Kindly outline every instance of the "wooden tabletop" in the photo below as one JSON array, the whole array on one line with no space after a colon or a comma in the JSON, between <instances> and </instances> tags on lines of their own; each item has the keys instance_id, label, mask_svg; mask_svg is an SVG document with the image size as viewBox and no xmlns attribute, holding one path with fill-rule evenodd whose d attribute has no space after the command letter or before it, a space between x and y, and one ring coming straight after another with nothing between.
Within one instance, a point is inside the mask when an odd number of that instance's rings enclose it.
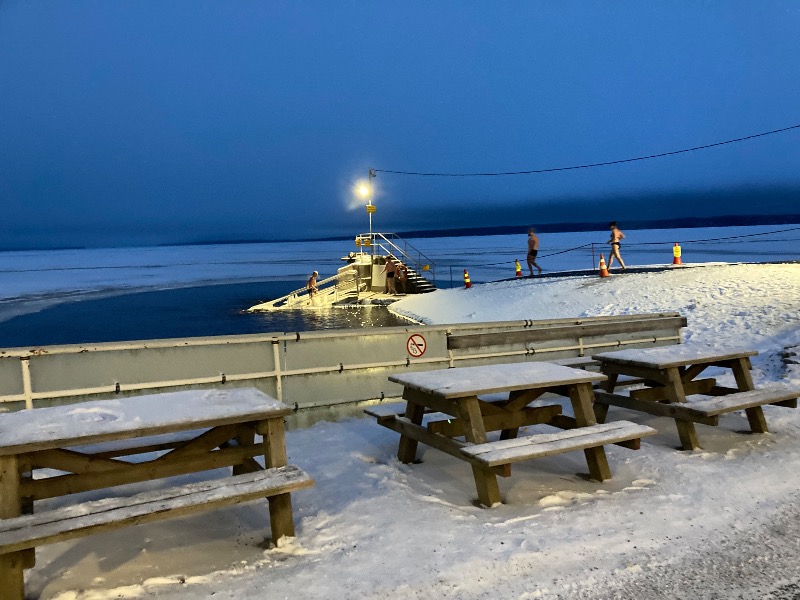
<instances>
[{"instance_id":1,"label":"wooden tabletop","mask_svg":"<svg viewBox=\"0 0 800 600\"><path fill-rule=\"evenodd\" d=\"M543 388L582 383L594 383L606 380L606 376L601 374L545 362L490 365L398 374L390 375L389 380L410 388L447 399L473 396L498 392Z\"/></svg>"},{"instance_id":2,"label":"wooden tabletop","mask_svg":"<svg viewBox=\"0 0 800 600\"><path fill-rule=\"evenodd\" d=\"M599 353L592 356L593 359L606 363L637 366L641 367L659 369L671 368L695 364L711 363L754 356L758 354L757 351L742 349L727 350L703 345L675 345L645 349L629 349L617 351Z\"/></svg>"},{"instance_id":3,"label":"wooden tabletop","mask_svg":"<svg viewBox=\"0 0 800 600\"><path fill-rule=\"evenodd\" d=\"M183 391L119 399L87 402L65 406L39 408L10 413L0 414L0 456L113 440L128 439L170 432L232 424L288 415L292 409L254 388L232 388L224 390Z\"/></svg>"}]
</instances>

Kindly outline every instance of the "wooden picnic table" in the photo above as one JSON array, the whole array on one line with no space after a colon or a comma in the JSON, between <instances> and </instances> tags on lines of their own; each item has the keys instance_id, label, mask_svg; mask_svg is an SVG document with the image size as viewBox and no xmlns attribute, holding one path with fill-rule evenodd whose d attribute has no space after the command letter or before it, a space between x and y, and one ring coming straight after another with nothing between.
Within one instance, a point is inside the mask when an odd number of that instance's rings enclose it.
<instances>
[{"instance_id":1,"label":"wooden picnic table","mask_svg":"<svg viewBox=\"0 0 800 600\"><path fill-rule=\"evenodd\" d=\"M600 371L609 377L602 386L606 392L596 392L595 412L600 422L605 422L609 404L660 416L667 416L675 419L682 449L691 450L700 448L694 424L718 425L720 415L737 410L745 410L752 432L764 433L768 430L762 407L765 403L796 408L796 400L800 391L787 386L775 385L756 390L751 375L750 357L757 355L756 351L743 349L727 350L701 345L680 345L646 349L630 349L596 354L591 357L600 362ZM735 388L717 385L716 378L698 378L708 367L718 367L732 370L736 384ZM631 376L642 379L643 389L630 390L629 395L613 394L619 376ZM688 398L696 395L711 397L698 399Z\"/></svg>"},{"instance_id":2,"label":"wooden picnic table","mask_svg":"<svg viewBox=\"0 0 800 600\"><path fill-rule=\"evenodd\" d=\"M584 450L591 478L601 482L611 476L603 444L617 443L637 449L641 437L654 434L656 430L624 421L598 426L592 409L593 384L606 380L604 375L544 362L532 362L459 368L391 375L389 379L404 386L405 407L376 407L365 411L378 418L379 423L401 434L397 457L406 464L415 461L418 441L471 463L480 504L489 507L501 502L496 476L510 476L511 463L575 450ZM570 397L574 416L561 415L561 404L528 406L547 392ZM520 427L543 423L553 425L565 431L519 437ZM501 431L498 440L489 441L487 432ZM485 397L500 393L500 399Z\"/></svg>"},{"instance_id":3,"label":"wooden picnic table","mask_svg":"<svg viewBox=\"0 0 800 600\"><path fill-rule=\"evenodd\" d=\"M290 490L313 485L313 480L287 463L283 419L292 409L254 389L236 388L223 390L187 391L35 409L0 415L0 582L4 598L23 599L22 568L33 566L35 545L69 539L95 531L162 518L169 510L181 515L208 506L222 506L269 495L269 510L273 540L294 535ZM232 475L219 484L197 483L175 488L173 493L159 492L134 496L135 501L110 497L47 516L36 507L39 500L214 469L232 466ZM57 470L42 477L36 476L44 469ZM263 455L266 470L254 460Z\"/></svg>"}]
</instances>

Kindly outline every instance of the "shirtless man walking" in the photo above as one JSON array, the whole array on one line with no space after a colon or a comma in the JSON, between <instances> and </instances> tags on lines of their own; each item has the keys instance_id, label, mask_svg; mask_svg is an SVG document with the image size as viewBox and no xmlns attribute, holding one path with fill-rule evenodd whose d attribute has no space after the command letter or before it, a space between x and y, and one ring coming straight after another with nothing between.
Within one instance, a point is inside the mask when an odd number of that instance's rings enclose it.
<instances>
[{"instance_id":1,"label":"shirtless man walking","mask_svg":"<svg viewBox=\"0 0 800 600\"><path fill-rule=\"evenodd\" d=\"M608 242L611 246L609 255L608 268L609 270L611 268L614 258L618 260L623 270L626 269L625 264L622 259L619 251L620 249L621 241L625 236L618 227L616 221L609 223L611 236Z\"/></svg>"},{"instance_id":2,"label":"shirtless man walking","mask_svg":"<svg viewBox=\"0 0 800 600\"><path fill-rule=\"evenodd\" d=\"M538 270L538 274L542 274L542 269L536 262L537 255L538 255L539 239L535 232L534 228L530 228L528 231L528 247L527 262L531 278L533 275L533 267L535 266Z\"/></svg>"}]
</instances>

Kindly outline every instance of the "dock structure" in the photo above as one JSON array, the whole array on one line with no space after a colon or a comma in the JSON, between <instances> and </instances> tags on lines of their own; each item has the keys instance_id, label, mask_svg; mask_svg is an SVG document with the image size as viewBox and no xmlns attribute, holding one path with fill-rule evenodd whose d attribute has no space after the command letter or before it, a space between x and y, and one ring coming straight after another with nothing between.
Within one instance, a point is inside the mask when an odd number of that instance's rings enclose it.
<instances>
[{"instance_id":1,"label":"dock structure","mask_svg":"<svg viewBox=\"0 0 800 600\"><path fill-rule=\"evenodd\" d=\"M282 297L260 303L249 308L248 312L270 311L289 309L313 309L360 304L389 304L408 294L428 293L435 290L434 264L431 260L395 234L373 233L361 234L355 238L357 250L341 258L348 263L337 270L336 275L317 281L317 291L312 295L306 287L297 289ZM384 269L389 258L405 275L400 279L397 294L389 294Z\"/></svg>"}]
</instances>

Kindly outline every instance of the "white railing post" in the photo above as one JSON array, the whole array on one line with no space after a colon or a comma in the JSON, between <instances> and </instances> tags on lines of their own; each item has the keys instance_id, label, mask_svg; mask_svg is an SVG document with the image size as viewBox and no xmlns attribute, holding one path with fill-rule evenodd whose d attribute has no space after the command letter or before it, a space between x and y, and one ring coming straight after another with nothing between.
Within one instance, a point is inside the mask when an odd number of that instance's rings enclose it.
<instances>
[{"instance_id":1,"label":"white railing post","mask_svg":"<svg viewBox=\"0 0 800 600\"><path fill-rule=\"evenodd\" d=\"M22 357L20 358L22 373L23 393L27 409L33 409L33 396L31 379L30 368L30 357Z\"/></svg>"}]
</instances>

